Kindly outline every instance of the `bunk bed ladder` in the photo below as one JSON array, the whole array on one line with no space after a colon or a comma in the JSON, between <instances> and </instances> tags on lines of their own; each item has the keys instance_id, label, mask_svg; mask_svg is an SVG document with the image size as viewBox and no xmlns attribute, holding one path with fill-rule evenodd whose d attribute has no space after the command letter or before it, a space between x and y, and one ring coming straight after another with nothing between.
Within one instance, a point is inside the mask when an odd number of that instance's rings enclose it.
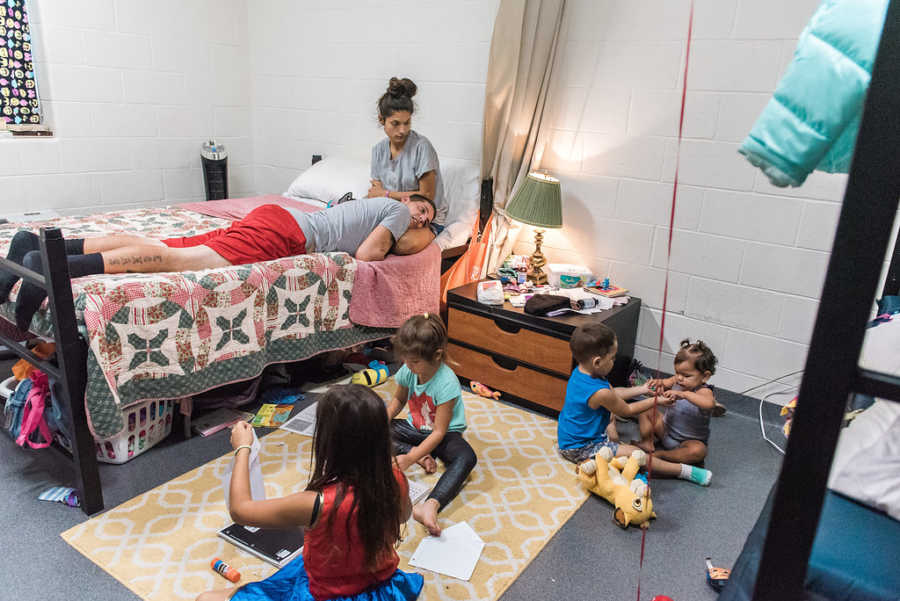
<instances>
[{"instance_id":1,"label":"bunk bed ladder","mask_svg":"<svg viewBox=\"0 0 900 601\"><path fill-rule=\"evenodd\" d=\"M102 491L93 437L88 428L85 404L85 383L86 343L78 333L75 321L73 297L63 237L58 228L41 228L40 243L45 275L34 272L5 259L0 259L3 268L47 290L56 346L56 363L40 359L21 343L1 333L0 342L17 355L39 368L55 381L55 392L67 423L71 425L71 458L75 469L75 484L83 510L88 516L103 509Z\"/></svg>"},{"instance_id":2,"label":"bunk bed ladder","mask_svg":"<svg viewBox=\"0 0 900 601\"><path fill-rule=\"evenodd\" d=\"M826 485L848 398L852 392L864 392L900 402L900 378L860 369L858 363L875 292L891 234L900 195L900 37L900 0L890 1L865 106L820 303L783 464L775 490L774 503L753 592L754 601L804 600L804 582L826 490ZM892 260L891 275L896 278L896 266ZM890 276L884 290L892 290Z\"/></svg>"}]
</instances>

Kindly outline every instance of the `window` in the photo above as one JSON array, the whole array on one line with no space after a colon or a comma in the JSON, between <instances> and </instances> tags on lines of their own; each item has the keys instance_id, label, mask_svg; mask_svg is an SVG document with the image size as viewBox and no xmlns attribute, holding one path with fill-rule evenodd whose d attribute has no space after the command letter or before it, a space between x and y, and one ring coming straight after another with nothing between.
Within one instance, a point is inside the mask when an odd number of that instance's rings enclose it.
<instances>
[{"instance_id":1,"label":"window","mask_svg":"<svg viewBox=\"0 0 900 601\"><path fill-rule=\"evenodd\" d=\"M0 130L7 129L16 132L43 130L40 107L38 96L32 56L32 46L28 18L24 0L1 0L0 5Z\"/></svg>"}]
</instances>

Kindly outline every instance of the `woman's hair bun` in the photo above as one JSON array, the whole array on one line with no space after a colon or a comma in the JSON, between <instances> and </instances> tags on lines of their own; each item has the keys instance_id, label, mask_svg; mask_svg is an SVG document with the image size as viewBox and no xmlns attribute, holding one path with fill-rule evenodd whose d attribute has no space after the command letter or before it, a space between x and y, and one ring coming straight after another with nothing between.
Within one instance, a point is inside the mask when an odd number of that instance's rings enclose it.
<instances>
[{"instance_id":1,"label":"woman's hair bun","mask_svg":"<svg viewBox=\"0 0 900 601\"><path fill-rule=\"evenodd\" d=\"M407 78L402 78L392 77L389 82L387 90L387 93L393 96L404 96L411 98L417 93L417 85L411 80Z\"/></svg>"}]
</instances>

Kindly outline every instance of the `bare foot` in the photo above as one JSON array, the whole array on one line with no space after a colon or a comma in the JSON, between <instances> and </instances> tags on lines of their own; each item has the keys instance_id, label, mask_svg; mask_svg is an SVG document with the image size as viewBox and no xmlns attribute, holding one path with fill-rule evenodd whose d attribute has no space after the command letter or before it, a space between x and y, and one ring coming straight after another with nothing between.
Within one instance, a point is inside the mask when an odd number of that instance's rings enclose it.
<instances>
[{"instance_id":1,"label":"bare foot","mask_svg":"<svg viewBox=\"0 0 900 601\"><path fill-rule=\"evenodd\" d=\"M439 508L439 503L436 499L430 498L425 501L414 506L413 511L413 515L414 519L424 525L428 531L433 536L440 536L441 530L437 523L437 515Z\"/></svg>"},{"instance_id":2,"label":"bare foot","mask_svg":"<svg viewBox=\"0 0 900 601\"><path fill-rule=\"evenodd\" d=\"M420 459L417 463L419 465L425 470L426 474L431 474L436 472L437 466L435 459L430 455L426 455Z\"/></svg>"}]
</instances>

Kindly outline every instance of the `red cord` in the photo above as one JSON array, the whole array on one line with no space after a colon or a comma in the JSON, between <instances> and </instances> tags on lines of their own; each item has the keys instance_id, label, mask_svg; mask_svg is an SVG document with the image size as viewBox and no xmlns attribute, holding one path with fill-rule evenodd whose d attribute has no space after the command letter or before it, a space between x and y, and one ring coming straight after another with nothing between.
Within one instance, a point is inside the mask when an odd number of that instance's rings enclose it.
<instances>
[{"instance_id":1,"label":"red cord","mask_svg":"<svg viewBox=\"0 0 900 601\"><path fill-rule=\"evenodd\" d=\"M685 111L688 69L691 43L694 2L691 0L690 4L683 81L676 153L676 160L669 223L662 313L658 348L657 367L655 377L659 379L662 356L667 305L669 274L678 184L679 161ZM637 588L637 601L640 601L641 577L644 560L647 529L643 528L642 533ZM647 471L648 489L652 478L653 452L648 454ZM659 391L654 390L654 402L651 417L652 424L656 422Z\"/></svg>"}]
</instances>

